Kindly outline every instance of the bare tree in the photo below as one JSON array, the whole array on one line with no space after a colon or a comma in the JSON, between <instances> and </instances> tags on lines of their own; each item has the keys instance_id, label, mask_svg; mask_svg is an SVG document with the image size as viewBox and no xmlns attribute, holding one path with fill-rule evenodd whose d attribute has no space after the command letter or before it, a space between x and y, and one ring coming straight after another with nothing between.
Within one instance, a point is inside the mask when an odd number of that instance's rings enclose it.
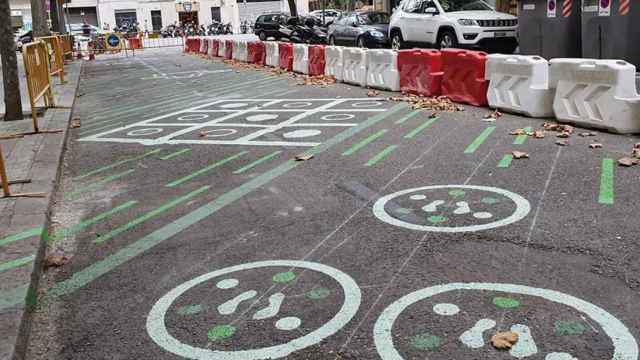
<instances>
[{"instance_id":1,"label":"bare tree","mask_svg":"<svg viewBox=\"0 0 640 360\"><path fill-rule=\"evenodd\" d=\"M290 10L290 14L293 18L294 17L298 16L297 11L297 7L296 0L288 0L288 2Z\"/></svg>"},{"instance_id":2,"label":"bare tree","mask_svg":"<svg viewBox=\"0 0 640 360\"><path fill-rule=\"evenodd\" d=\"M18 120L23 118L17 63L16 48L11 25L10 5L8 0L0 0L0 54L2 65L3 87L4 92L5 112L4 120Z\"/></svg>"},{"instance_id":3,"label":"bare tree","mask_svg":"<svg viewBox=\"0 0 640 360\"><path fill-rule=\"evenodd\" d=\"M44 4L45 0L30 0L31 7L32 19L32 24L33 36L36 37L46 36L50 35L49 26L47 20L47 15L45 3ZM50 0L53 1L58 1L56 0Z\"/></svg>"}]
</instances>

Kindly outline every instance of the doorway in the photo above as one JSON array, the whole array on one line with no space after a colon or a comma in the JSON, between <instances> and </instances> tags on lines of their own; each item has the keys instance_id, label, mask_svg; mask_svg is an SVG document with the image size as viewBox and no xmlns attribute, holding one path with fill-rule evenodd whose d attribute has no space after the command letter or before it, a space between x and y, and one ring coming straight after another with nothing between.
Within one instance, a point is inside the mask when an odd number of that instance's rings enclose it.
<instances>
[{"instance_id":1,"label":"doorway","mask_svg":"<svg viewBox=\"0 0 640 360\"><path fill-rule=\"evenodd\" d=\"M198 12L179 12L179 22L184 25L184 24L193 23L196 28L199 24L198 19Z\"/></svg>"}]
</instances>

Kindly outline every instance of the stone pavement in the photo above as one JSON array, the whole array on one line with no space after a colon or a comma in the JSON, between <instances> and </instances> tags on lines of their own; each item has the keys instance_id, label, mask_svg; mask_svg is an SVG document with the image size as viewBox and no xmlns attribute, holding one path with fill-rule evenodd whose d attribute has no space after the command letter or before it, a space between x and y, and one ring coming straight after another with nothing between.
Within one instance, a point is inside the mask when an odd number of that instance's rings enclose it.
<instances>
[{"instance_id":1,"label":"stone pavement","mask_svg":"<svg viewBox=\"0 0 640 360\"><path fill-rule=\"evenodd\" d=\"M65 66L67 84L60 85L58 78L53 78L56 108L48 109L39 120L40 129L63 129L62 133L31 135L20 138L0 141L10 180L23 179L31 179L30 183L11 186L11 193L32 192L43 192L47 195L42 198L0 198L0 292L12 292L3 302L6 307L0 313L0 359L21 358L29 332L29 309L34 295L41 268L41 262L45 248L40 236L49 225L49 206L54 193L61 161L82 63L75 61ZM32 131L32 120L27 115L24 120L7 122L0 121L0 136ZM28 96L25 89L23 93L23 107L28 107ZM23 76L20 81L24 84Z\"/></svg>"}]
</instances>

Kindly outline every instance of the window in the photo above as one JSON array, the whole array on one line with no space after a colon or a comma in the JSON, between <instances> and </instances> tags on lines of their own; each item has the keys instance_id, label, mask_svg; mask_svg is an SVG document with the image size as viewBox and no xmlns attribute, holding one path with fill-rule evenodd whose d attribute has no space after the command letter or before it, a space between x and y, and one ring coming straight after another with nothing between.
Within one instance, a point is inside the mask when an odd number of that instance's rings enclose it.
<instances>
[{"instance_id":1,"label":"window","mask_svg":"<svg viewBox=\"0 0 640 360\"><path fill-rule=\"evenodd\" d=\"M445 12L465 11L480 10L494 10L487 3L481 0L441 0L441 6Z\"/></svg>"},{"instance_id":2,"label":"window","mask_svg":"<svg viewBox=\"0 0 640 360\"><path fill-rule=\"evenodd\" d=\"M162 28L162 22L161 11L159 10L152 10L151 12L151 16L152 30L155 32L159 32Z\"/></svg>"},{"instance_id":3,"label":"window","mask_svg":"<svg viewBox=\"0 0 640 360\"><path fill-rule=\"evenodd\" d=\"M389 15L385 13L371 12L373 13L369 13L363 14L359 17L359 23L363 25L382 24L389 24Z\"/></svg>"},{"instance_id":4,"label":"window","mask_svg":"<svg viewBox=\"0 0 640 360\"><path fill-rule=\"evenodd\" d=\"M221 12L220 7L211 7L211 17L213 22L221 22Z\"/></svg>"},{"instance_id":5,"label":"window","mask_svg":"<svg viewBox=\"0 0 640 360\"><path fill-rule=\"evenodd\" d=\"M414 13L419 13L421 8L422 1L420 0L409 0L404 4L403 9L405 12Z\"/></svg>"}]
</instances>

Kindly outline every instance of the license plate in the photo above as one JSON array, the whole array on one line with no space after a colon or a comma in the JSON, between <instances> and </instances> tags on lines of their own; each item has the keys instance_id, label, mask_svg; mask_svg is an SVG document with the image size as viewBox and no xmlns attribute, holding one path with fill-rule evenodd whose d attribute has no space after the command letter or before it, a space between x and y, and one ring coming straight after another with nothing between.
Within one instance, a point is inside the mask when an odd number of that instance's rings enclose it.
<instances>
[{"instance_id":1,"label":"license plate","mask_svg":"<svg viewBox=\"0 0 640 360\"><path fill-rule=\"evenodd\" d=\"M498 38L499 37L506 37L507 35L507 33L505 32L495 32L494 35L494 37Z\"/></svg>"}]
</instances>

